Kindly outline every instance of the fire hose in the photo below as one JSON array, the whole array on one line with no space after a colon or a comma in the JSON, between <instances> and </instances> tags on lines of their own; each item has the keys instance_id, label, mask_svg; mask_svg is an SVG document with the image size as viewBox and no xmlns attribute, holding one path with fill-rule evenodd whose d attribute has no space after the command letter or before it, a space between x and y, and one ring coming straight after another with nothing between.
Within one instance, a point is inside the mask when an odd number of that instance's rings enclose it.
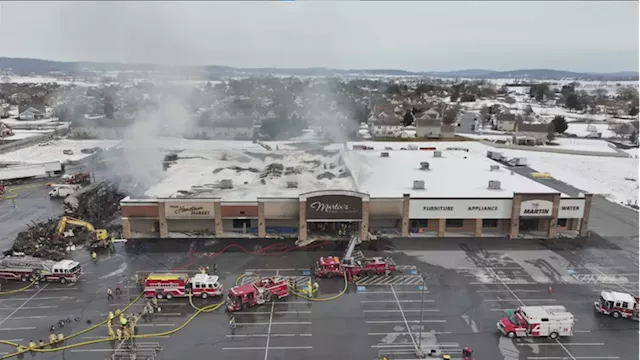
<instances>
[{"instance_id":1,"label":"fire hose","mask_svg":"<svg viewBox=\"0 0 640 360\"><path fill-rule=\"evenodd\" d=\"M32 279L34 280L29 284L26 286L22 288L6 291L0 292L0 295L5 295L17 293L24 291L25 291L34 285L36 281L36 279Z\"/></svg>"}]
</instances>

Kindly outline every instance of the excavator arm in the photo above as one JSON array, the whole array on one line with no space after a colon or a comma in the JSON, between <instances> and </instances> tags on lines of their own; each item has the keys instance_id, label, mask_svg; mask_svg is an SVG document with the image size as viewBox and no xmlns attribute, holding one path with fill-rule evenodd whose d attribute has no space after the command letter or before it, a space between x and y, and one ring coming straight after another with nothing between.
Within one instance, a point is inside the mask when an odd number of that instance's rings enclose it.
<instances>
[{"instance_id":1,"label":"excavator arm","mask_svg":"<svg viewBox=\"0 0 640 360\"><path fill-rule=\"evenodd\" d=\"M96 235L96 240L106 240L108 236L107 230L103 229L95 229L93 225L85 221L71 217L63 216L60 220L57 227L57 234L59 235L63 234L68 224L73 225L80 226L85 228Z\"/></svg>"}]
</instances>

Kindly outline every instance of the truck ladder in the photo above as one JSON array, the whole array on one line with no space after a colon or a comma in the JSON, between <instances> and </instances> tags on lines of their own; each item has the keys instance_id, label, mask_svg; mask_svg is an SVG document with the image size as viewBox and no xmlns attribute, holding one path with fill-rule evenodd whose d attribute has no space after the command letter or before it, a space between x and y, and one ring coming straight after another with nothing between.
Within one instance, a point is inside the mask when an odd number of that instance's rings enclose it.
<instances>
[{"instance_id":1,"label":"truck ladder","mask_svg":"<svg viewBox=\"0 0 640 360\"><path fill-rule=\"evenodd\" d=\"M348 244L347 251L346 249L345 254L342 262L345 264L349 265L353 265L355 261L354 254L354 250L356 246L362 242L362 241L359 236L353 235L352 235ZM359 255L362 255L361 251Z\"/></svg>"},{"instance_id":2,"label":"truck ladder","mask_svg":"<svg viewBox=\"0 0 640 360\"><path fill-rule=\"evenodd\" d=\"M9 256L0 260L0 266L6 268L10 267L27 268L37 269L51 271L53 266L56 262L51 260L46 260L29 256L21 256L15 257Z\"/></svg>"}]
</instances>

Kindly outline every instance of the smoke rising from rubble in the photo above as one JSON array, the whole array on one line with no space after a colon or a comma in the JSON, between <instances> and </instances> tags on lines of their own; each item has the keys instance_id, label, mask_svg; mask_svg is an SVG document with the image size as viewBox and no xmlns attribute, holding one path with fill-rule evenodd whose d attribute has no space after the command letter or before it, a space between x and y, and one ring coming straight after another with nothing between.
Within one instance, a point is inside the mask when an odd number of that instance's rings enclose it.
<instances>
[{"instance_id":1,"label":"smoke rising from rubble","mask_svg":"<svg viewBox=\"0 0 640 360\"><path fill-rule=\"evenodd\" d=\"M339 103L339 98L338 89L340 85L339 80L334 78L328 78L323 80L314 82L305 87L305 91L301 95L310 101L305 106L305 112L301 115L307 117L309 127L313 128L318 127L322 130L323 134L333 142L345 142L350 138L349 134L357 125L351 118L353 111L343 104Z\"/></svg>"}]
</instances>

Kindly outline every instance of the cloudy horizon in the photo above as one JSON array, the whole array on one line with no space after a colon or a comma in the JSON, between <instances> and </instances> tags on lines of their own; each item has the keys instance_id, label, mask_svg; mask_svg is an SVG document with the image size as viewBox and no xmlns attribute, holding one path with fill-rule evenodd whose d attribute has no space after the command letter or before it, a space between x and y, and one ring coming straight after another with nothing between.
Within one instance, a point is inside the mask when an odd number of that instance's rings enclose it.
<instances>
[{"instance_id":1,"label":"cloudy horizon","mask_svg":"<svg viewBox=\"0 0 640 360\"><path fill-rule=\"evenodd\" d=\"M585 72L638 71L638 2L323 2L296 2L0 2L0 56L66 61L141 63L176 65L215 65L252 68L278 67L282 68L399 69L410 71L446 71L468 69L510 70L519 69L552 69Z\"/></svg>"}]
</instances>

